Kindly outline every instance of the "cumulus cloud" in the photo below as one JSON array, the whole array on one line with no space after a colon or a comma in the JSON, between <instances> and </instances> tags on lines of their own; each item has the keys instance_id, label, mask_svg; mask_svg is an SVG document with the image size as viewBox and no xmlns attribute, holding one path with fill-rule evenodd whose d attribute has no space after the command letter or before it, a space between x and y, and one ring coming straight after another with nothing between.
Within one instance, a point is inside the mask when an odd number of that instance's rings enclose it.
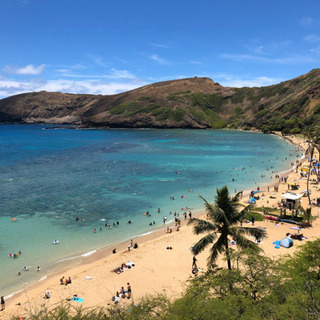
<instances>
[{"instance_id":1,"label":"cumulus cloud","mask_svg":"<svg viewBox=\"0 0 320 320\"><path fill-rule=\"evenodd\" d=\"M37 66L35 66L31 64L21 67L16 67L8 65L4 66L2 70L3 72L11 74L26 75L37 75L41 74L44 69L45 69L46 65L44 64Z\"/></svg>"},{"instance_id":2,"label":"cumulus cloud","mask_svg":"<svg viewBox=\"0 0 320 320\"><path fill-rule=\"evenodd\" d=\"M0 97L2 98L22 93L45 90L51 92L58 92L80 94L96 94L109 95L118 93L128 91L147 84L147 82L140 80L128 81L120 83L115 81L103 81L95 79L83 80L71 80L67 79L51 80L41 80L23 81L0 79Z\"/></svg>"}]
</instances>

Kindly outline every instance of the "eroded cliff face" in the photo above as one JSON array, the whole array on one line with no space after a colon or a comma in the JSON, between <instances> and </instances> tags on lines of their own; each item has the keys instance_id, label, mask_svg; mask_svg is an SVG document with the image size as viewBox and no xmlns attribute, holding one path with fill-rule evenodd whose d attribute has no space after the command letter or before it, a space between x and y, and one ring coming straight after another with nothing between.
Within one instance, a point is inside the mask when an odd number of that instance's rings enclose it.
<instances>
[{"instance_id":1,"label":"eroded cliff face","mask_svg":"<svg viewBox=\"0 0 320 320\"><path fill-rule=\"evenodd\" d=\"M0 100L0 123L40 123L73 124L88 127L135 128L221 128L227 125L238 128L247 127L263 128L270 125L273 130L281 130L286 127L294 126L298 128L309 123L320 120L320 72L318 68L302 76L276 85L258 88L233 88L223 87L208 78L192 78L168 81L151 84L134 90L115 95L106 96L100 95L87 95L55 93L42 91L18 95ZM289 123L293 119L298 119L299 125ZM302 119L307 119L304 124Z\"/></svg>"}]
</instances>

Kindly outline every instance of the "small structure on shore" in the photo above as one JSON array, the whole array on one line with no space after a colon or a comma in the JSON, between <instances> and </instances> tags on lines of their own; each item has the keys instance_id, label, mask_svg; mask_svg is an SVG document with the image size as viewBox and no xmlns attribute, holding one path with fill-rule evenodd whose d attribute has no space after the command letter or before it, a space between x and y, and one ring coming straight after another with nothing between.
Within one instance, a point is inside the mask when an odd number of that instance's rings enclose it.
<instances>
[{"instance_id":1,"label":"small structure on shore","mask_svg":"<svg viewBox=\"0 0 320 320\"><path fill-rule=\"evenodd\" d=\"M297 210L300 204L300 203L299 199L303 196L302 195L291 192L290 192L280 195L285 199L282 199L282 203L284 208L286 208L290 210Z\"/></svg>"}]
</instances>

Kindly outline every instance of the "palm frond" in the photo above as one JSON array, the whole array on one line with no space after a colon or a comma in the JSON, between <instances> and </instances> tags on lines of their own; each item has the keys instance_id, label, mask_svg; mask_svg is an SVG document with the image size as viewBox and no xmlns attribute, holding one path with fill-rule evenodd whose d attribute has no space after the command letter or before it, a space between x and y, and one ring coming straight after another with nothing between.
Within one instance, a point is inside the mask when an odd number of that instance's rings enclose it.
<instances>
[{"instance_id":1,"label":"palm frond","mask_svg":"<svg viewBox=\"0 0 320 320\"><path fill-rule=\"evenodd\" d=\"M239 212L238 213L235 217L235 222L239 222L245 220L245 218L248 212L251 207L251 204L249 205L244 208Z\"/></svg>"},{"instance_id":2,"label":"palm frond","mask_svg":"<svg viewBox=\"0 0 320 320\"><path fill-rule=\"evenodd\" d=\"M262 251L262 250L257 244L252 241L241 235L240 234L236 240L236 244L242 249L251 249L258 252Z\"/></svg>"},{"instance_id":3,"label":"palm frond","mask_svg":"<svg viewBox=\"0 0 320 320\"><path fill-rule=\"evenodd\" d=\"M245 218L249 209L251 206L252 205L247 205L249 206L245 206L241 211L238 211L235 207L235 209L232 215L232 219L229 220L231 220L230 223L232 225L239 223L241 221L245 220Z\"/></svg>"},{"instance_id":4,"label":"palm frond","mask_svg":"<svg viewBox=\"0 0 320 320\"><path fill-rule=\"evenodd\" d=\"M212 217L214 214L215 208L214 204L209 203L203 196L199 195L199 196L205 203L206 212L207 212L210 217Z\"/></svg>"},{"instance_id":5,"label":"palm frond","mask_svg":"<svg viewBox=\"0 0 320 320\"><path fill-rule=\"evenodd\" d=\"M210 222L202 219L196 218L192 218L194 219L189 220L188 225L190 224L194 224L194 226L193 230L195 234L200 234L209 231L216 231L216 226Z\"/></svg>"},{"instance_id":6,"label":"palm frond","mask_svg":"<svg viewBox=\"0 0 320 320\"><path fill-rule=\"evenodd\" d=\"M211 204L204 198L205 197L199 196L205 203L206 210L209 215L209 218L215 222L216 223L225 223L229 224L229 222L227 216L223 210L224 209L216 205Z\"/></svg>"},{"instance_id":7,"label":"palm frond","mask_svg":"<svg viewBox=\"0 0 320 320\"><path fill-rule=\"evenodd\" d=\"M310 154L314 152L314 146L311 144L309 144L308 148L307 148L305 153L308 154Z\"/></svg>"},{"instance_id":8,"label":"palm frond","mask_svg":"<svg viewBox=\"0 0 320 320\"><path fill-rule=\"evenodd\" d=\"M223 236L221 234L220 236L216 242L211 248L209 257L207 259L207 264L208 268L210 268L214 265L216 260L218 256L221 252L226 249Z\"/></svg>"},{"instance_id":9,"label":"palm frond","mask_svg":"<svg viewBox=\"0 0 320 320\"><path fill-rule=\"evenodd\" d=\"M192 250L193 254L197 255L198 254L203 250L217 238L216 234L212 233L202 238L193 246Z\"/></svg>"},{"instance_id":10,"label":"palm frond","mask_svg":"<svg viewBox=\"0 0 320 320\"><path fill-rule=\"evenodd\" d=\"M241 235L245 234L254 236L258 238L262 238L267 236L267 234L265 230L264 229L249 227L234 226L229 228L229 231L232 236Z\"/></svg>"},{"instance_id":11,"label":"palm frond","mask_svg":"<svg viewBox=\"0 0 320 320\"><path fill-rule=\"evenodd\" d=\"M239 192L231 198L231 204L237 206L239 205L239 201L241 192Z\"/></svg>"}]
</instances>

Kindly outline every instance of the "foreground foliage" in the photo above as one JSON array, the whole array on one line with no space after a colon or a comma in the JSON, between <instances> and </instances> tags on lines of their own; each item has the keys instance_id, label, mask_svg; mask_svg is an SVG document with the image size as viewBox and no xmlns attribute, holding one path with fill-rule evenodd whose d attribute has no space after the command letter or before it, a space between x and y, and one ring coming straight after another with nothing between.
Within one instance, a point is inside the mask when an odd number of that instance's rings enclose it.
<instances>
[{"instance_id":1,"label":"foreground foliage","mask_svg":"<svg viewBox=\"0 0 320 320\"><path fill-rule=\"evenodd\" d=\"M107 309L100 309L88 311L80 309L72 309L68 306L60 306L51 311L43 310L31 318L38 320L65 320L70 319L85 320L89 319L138 320L156 319L173 320L254 319L272 319L276 320L285 319L320 319L320 238L312 242L308 242L296 251L293 257L288 256L281 261L275 261L267 257L259 255L251 250L231 255L235 267L231 270L225 269L215 270L213 269L203 275L190 280L183 296L172 302L164 296L160 295L144 298L137 304L131 304L128 308L115 305Z\"/></svg>"}]
</instances>

